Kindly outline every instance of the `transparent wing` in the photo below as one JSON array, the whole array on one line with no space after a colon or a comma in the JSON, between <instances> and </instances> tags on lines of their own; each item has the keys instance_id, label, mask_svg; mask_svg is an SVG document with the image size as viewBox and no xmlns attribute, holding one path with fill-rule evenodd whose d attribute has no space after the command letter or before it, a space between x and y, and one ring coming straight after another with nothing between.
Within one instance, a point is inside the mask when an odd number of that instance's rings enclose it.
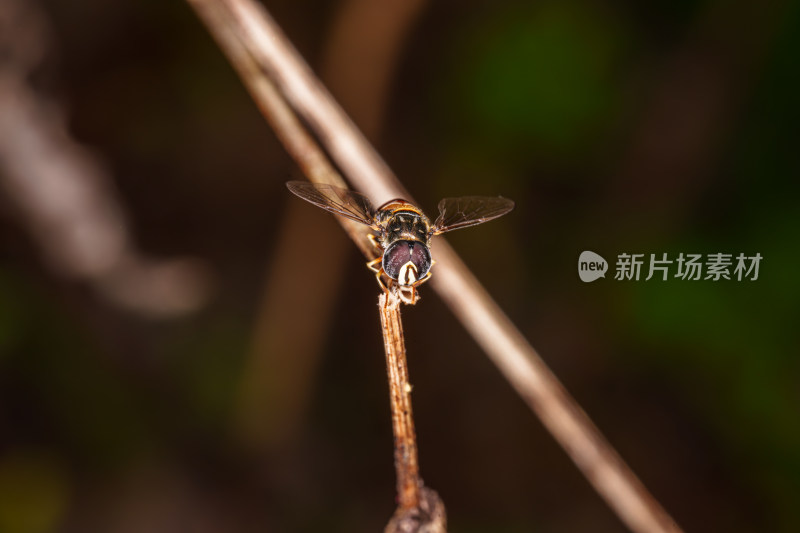
<instances>
[{"instance_id":1,"label":"transparent wing","mask_svg":"<svg viewBox=\"0 0 800 533\"><path fill-rule=\"evenodd\" d=\"M375 226L374 218L375 210L368 198L361 194L347 189L325 184L318 184L305 181L289 181L286 185L293 194L325 210L351 219L370 226Z\"/></svg>"},{"instance_id":2,"label":"transparent wing","mask_svg":"<svg viewBox=\"0 0 800 533\"><path fill-rule=\"evenodd\" d=\"M501 216L511 211L515 206L514 201L501 197L466 196L468 197L446 198L441 200L438 206L439 214L432 229L432 234L437 235L449 231L479 224Z\"/></svg>"}]
</instances>

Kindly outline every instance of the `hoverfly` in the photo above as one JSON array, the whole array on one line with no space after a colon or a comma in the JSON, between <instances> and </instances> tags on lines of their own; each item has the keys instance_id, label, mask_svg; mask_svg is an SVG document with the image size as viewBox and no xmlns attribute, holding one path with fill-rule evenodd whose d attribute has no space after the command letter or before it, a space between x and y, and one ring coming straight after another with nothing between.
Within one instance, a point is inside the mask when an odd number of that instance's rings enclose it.
<instances>
[{"instance_id":1,"label":"hoverfly","mask_svg":"<svg viewBox=\"0 0 800 533\"><path fill-rule=\"evenodd\" d=\"M439 214L433 225L419 208L402 199L390 200L376 209L366 196L350 190L326 184L318 184L305 181L289 181L286 186L293 194L323 209L369 226L375 233L367 235L381 255L366 265L374 272L381 287L387 292L396 282L402 300L408 303L416 303L416 287L430 278L433 262L430 251L431 237L450 231L479 224L501 216L514 209L514 201L501 197L469 196L443 199L438 203ZM389 284L383 284L382 277L385 273Z\"/></svg>"}]
</instances>

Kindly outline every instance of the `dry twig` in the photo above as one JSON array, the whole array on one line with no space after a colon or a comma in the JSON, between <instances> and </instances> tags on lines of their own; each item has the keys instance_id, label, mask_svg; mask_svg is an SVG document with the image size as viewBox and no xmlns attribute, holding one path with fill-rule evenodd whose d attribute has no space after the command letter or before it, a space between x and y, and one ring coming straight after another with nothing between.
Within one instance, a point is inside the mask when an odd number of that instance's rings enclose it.
<instances>
[{"instance_id":1,"label":"dry twig","mask_svg":"<svg viewBox=\"0 0 800 533\"><path fill-rule=\"evenodd\" d=\"M492 299L450 247L441 239L437 244L437 272L431 284L566 451L596 489L629 528L637 532L680 532L679 527L649 493L567 392L528 342ZM393 197L411 198L384 163L325 90L265 10L250 0L187 0L201 15L233 61L249 88L274 84L280 93L314 130L338 165L358 188L378 203ZM232 48L248 59L236 59L220 38L221 33L236 41ZM351 235L365 253L362 230ZM298 132L278 129L278 134L284 141ZM253 93L263 110L272 104ZM248 63L251 67L245 73L236 61ZM300 164L304 166L303 156L290 150ZM272 94L270 98L279 100L280 96Z\"/></svg>"},{"instance_id":2,"label":"dry twig","mask_svg":"<svg viewBox=\"0 0 800 533\"><path fill-rule=\"evenodd\" d=\"M397 483L398 501L400 509L410 509L419 506L419 492L422 483L419 474L417 447L410 396L411 388L409 379L402 324L400 314L400 300L393 291L382 293L379 298L379 305L389 384L393 431L395 440L395 464L397 472Z\"/></svg>"},{"instance_id":3,"label":"dry twig","mask_svg":"<svg viewBox=\"0 0 800 533\"><path fill-rule=\"evenodd\" d=\"M383 344L386 351L386 372L389 379L389 398L392 410L392 430L394 434L394 465L397 472L397 510L383 533L447 533L447 515L444 504L435 491L424 486L419 475L419 464L417 452L417 438L414 428L414 418L411 408L411 383L408 378L408 363L406 359L406 348L403 333L403 324L400 318L400 298L394 290L379 295L378 302L381 318L381 328L383 332Z\"/></svg>"},{"instance_id":4,"label":"dry twig","mask_svg":"<svg viewBox=\"0 0 800 533\"><path fill-rule=\"evenodd\" d=\"M446 533L446 514L444 505L436 492L424 486L419 474L418 456L410 394L411 392L400 311L401 300L395 291L381 293L379 300L379 307L385 350L390 393L397 479L398 509L386 528L384 533Z\"/></svg>"}]
</instances>

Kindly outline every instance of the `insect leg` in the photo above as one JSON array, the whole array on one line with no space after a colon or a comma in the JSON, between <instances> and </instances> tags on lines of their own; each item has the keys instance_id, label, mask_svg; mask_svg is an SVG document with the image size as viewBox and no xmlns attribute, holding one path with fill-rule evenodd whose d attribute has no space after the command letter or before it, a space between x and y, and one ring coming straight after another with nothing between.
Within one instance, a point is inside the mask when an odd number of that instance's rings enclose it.
<instances>
[{"instance_id":1,"label":"insect leg","mask_svg":"<svg viewBox=\"0 0 800 533\"><path fill-rule=\"evenodd\" d=\"M372 271L378 273L382 271L382 267L380 266L375 266L380 264L382 260L382 257L379 257L375 259L366 263L366 266Z\"/></svg>"},{"instance_id":2,"label":"insect leg","mask_svg":"<svg viewBox=\"0 0 800 533\"><path fill-rule=\"evenodd\" d=\"M425 276L418 280L413 284L413 288L427 281L432 275L432 270L429 270L426 274Z\"/></svg>"},{"instance_id":3,"label":"insect leg","mask_svg":"<svg viewBox=\"0 0 800 533\"><path fill-rule=\"evenodd\" d=\"M376 273L376 278L380 286L384 291L384 292L388 292L388 287L383 283L382 278L384 272L382 267L380 264L382 260L382 257L379 257L367 263L367 267L372 271Z\"/></svg>"},{"instance_id":4,"label":"insect leg","mask_svg":"<svg viewBox=\"0 0 800 533\"><path fill-rule=\"evenodd\" d=\"M378 251L383 252L383 247L374 234L368 232L367 237L368 239L372 244Z\"/></svg>"}]
</instances>

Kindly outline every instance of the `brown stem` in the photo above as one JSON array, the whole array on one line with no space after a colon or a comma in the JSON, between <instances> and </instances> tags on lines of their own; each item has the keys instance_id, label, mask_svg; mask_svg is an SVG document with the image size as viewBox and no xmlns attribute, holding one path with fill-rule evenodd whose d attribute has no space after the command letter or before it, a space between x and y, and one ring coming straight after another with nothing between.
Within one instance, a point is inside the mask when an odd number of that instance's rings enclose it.
<instances>
[{"instance_id":1,"label":"brown stem","mask_svg":"<svg viewBox=\"0 0 800 533\"><path fill-rule=\"evenodd\" d=\"M424 486L419 474L418 457L410 394L411 390L409 379L400 309L401 300L394 290L379 295L379 308L385 349L390 395L394 441L395 466L397 475L398 508L383 533L446 533L446 513L444 505L436 492Z\"/></svg>"},{"instance_id":2,"label":"brown stem","mask_svg":"<svg viewBox=\"0 0 800 533\"><path fill-rule=\"evenodd\" d=\"M395 464L397 475L398 504L400 509L411 509L419 506L421 481L419 475L416 440L410 396L411 386L409 382L402 324L400 314L400 300L394 292L383 292L379 298L379 305L385 351L390 394L395 452Z\"/></svg>"}]
</instances>

